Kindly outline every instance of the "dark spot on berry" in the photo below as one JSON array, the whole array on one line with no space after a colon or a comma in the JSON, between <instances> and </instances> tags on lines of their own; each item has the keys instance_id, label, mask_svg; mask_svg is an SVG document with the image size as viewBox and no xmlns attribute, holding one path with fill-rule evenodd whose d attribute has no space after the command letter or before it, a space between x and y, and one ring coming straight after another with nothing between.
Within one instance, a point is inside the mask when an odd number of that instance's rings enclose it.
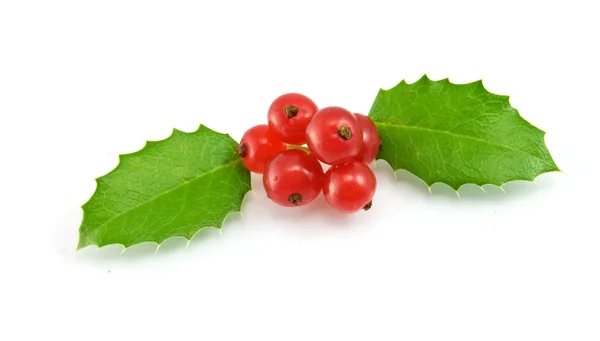
<instances>
[{"instance_id":1,"label":"dark spot on berry","mask_svg":"<svg viewBox=\"0 0 600 341\"><path fill-rule=\"evenodd\" d=\"M347 140L351 139L353 135L351 130L350 128L345 126L341 126L338 130L337 133L343 140Z\"/></svg>"},{"instance_id":2,"label":"dark spot on berry","mask_svg":"<svg viewBox=\"0 0 600 341\"><path fill-rule=\"evenodd\" d=\"M293 193L288 197L288 201L294 205L299 205L302 201L302 196L298 193Z\"/></svg>"},{"instance_id":3,"label":"dark spot on berry","mask_svg":"<svg viewBox=\"0 0 600 341\"><path fill-rule=\"evenodd\" d=\"M367 211L371 208L373 203L372 204L372 200L368 202L363 208L363 210Z\"/></svg>"},{"instance_id":4,"label":"dark spot on berry","mask_svg":"<svg viewBox=\"0 0 600 341\"><path fill-rule=\"evenodd\" d=\"M288 118L292 118L296 116L298 114L299 110L298 108L292 105L288 105L284 107L284 111L286 115Z\"/></svg>"},{"instance_id":5,"label":"dark spot on berry","mask_svg":"<svg viewBox=\"0 0 600 341\"><path fill-rule=\"evenodd\" d=\"M243 158L246 157L247 153L247 146L243 143L241 143L236 146L236 150L239 156Z\"/></svg>"}]
</instances>

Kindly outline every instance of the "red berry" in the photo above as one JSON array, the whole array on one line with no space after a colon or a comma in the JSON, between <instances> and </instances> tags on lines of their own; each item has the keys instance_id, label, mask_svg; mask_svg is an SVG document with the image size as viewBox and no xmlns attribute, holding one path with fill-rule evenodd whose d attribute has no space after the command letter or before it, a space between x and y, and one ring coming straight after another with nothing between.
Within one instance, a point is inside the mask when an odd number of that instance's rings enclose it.
<instances>
[{"instance_id":1,"label":"red berry","mask_svg":"<svg viewBox=\"0 0 600 341\"><path fill-rule=\"evenodd\" d=\"M306 132L307 145L311 152L322 162L331 165L340 164L348 161L352 159L358 154L363 142L361 125L357 117L349 111L340 107L327 107L321 109L315 113L308 126Z\"/></svg>"},{"instance_id":2,"label":"red berry","mask_svg":"<svg viewBox=\"0 0 600 341\"><path fill-rule=\"evenodd\" d=\"M352 159L352 161L341 165L332 166L324 176L323 191L326 200L333 208L339 211L348 213L355 212L361 209L368 210L371 206L373 197L377 186L376 177L369 167L361 162Z\"/></svg>"},{"instance_id":3,"label":"red berry","mask_svg":"<svg viewBox=\"0 0 600 341\"><path fill-rule=\"evenodd\" d=\"M263 124L252 127L246 131L237 147L237 151L245 166L251 171L255 173L262 174L268 161L279 152L286 150L287 146L285 143L278 139L276 135L272 133L267 125Z\"/></svg>"},{"instance_id":4,"label":"red berry","mask_svg":"<svg viewBox=\"0 0 600 341\"><path fill-rule=\"evenodd\" d=\"M376 127L373 121L367 116L360 114L356 113L355 115L358 119L361 125L362 130L363 134L363 144L355 159L366 164L370 163L374 160L378 153L381 145L381 141Z\"/></svg>"},{"instance_id":5,"label":"red berry","mask_svg":"<svg viewBox=\"0 0 600 341\"><path fill-rule=\"evenodd\" d=\"M263 177L263 184L268 197L276 203L282 206L292 207L305 205L312 201L318 196L321 191L324 176L322 166L314 156L300 149L289 149L278 154L268 162Z\"/></svg>"},{"instance_id":6,"label":"red berry","mask_svg":"<svg viewBox=\"0 0 600 341\"><path fill-rule=\"evenodd\" d=\"M268 122L271 129L281 140L289 144L302 145L306 143L306 138L305 133L307 125L312 117L318 109L317 105L307 96L297 93L289 93L280 96L273 101L268 112Z\"/></svg>"}]
</instances>

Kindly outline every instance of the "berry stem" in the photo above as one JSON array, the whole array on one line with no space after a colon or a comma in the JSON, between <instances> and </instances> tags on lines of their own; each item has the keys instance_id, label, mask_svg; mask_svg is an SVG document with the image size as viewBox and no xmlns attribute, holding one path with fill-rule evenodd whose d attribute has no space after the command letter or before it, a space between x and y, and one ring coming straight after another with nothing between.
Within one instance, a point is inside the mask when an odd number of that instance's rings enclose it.
<instances>
[{"instance_id":1,"label":"berry stem","mask_svg":"<svg viewBox=\"0 0 600 341\"><path fill-rule=\"evenodd\" d=\"M289 144L287 145L287 149L298 149L303 150L310 153L310 151L308 147L304 146L301 146Z\"/></svg>"}]
</instances>

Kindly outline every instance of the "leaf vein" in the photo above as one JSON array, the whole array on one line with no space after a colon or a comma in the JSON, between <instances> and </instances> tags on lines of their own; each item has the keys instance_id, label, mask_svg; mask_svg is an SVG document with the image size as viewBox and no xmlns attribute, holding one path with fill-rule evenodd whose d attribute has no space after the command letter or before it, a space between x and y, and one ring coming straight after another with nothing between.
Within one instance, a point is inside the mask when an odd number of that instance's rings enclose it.
<instances>
[{"instance_id":1,"label":"leaf vein","mask_svg":"<svg viewBox=\"0 0 600 341\"><path fill-rule=\"evenodd\" d=\"M410 130L418 130L430 132L435 133L444 134L452 136L459 138L467 139L497 147L513 151L522 154L530 156L543 161L545 165L550 166L554 166L542 158L536 155L529 153L526 151L509 146L496 143L467 135L460 134L442 130L436 129L427 128L419 126L415 126L403 125L378 121L377 124L379 125L398 128Z\"/></svg>"},{"instance_id":2,"label":"leaf vein","mask_svg":"<svg viewBox=\"0 0 600 341\"><path fill-rule=\"evenodd\" d=\"M235 159L208 171L200 174L188 180L183 182L177 186L167 191L153 197L129 209L118 214L102 224L85 232L89 233L101 229L120 217L142 206L152 202L161 197L167 195L176 190L207 175L228 167L229 167L241 161L239 159Z\"/></svg>"}]
</instances>

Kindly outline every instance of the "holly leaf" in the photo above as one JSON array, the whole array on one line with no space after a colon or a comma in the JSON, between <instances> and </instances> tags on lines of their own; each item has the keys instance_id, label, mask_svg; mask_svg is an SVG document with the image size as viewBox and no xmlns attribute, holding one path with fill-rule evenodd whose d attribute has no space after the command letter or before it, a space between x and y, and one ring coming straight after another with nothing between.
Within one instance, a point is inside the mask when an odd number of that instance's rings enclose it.
<instances>
[{"instance_id":1,"label":"holly leaf","mask_svg":"<svg viewBox=\"0 0 600 341\"><path fill-rule=\"evenodd\" d=\"M407 170L423 180L429 186L438 182L445 183L457 191L462 185L470 183L477 185L491 184L501 186L508 181L521 180L533 181L540 174L553 171L560 171L551 156L544 142L545 132L535 127L520 116L517 110L510 105L509 97L490 93L484 87L481 81L464 84L451 84L448 79L433 82L426 75L414 83L408 84L404 80L390 90L380 90L368 115L376 123L383 147L376 158L386 160L395 170L402 169Z\"/></svg>"},{"instance_id":2,"label":"holly leaf","mask_svg":"<svg viewBox=\"0 0 600 341\"><path fill-rule=\"evenodd\" d=\"M189 240L201 229L207 227L220 228L227 215L240 210L244 195L250 190L250 173L243 165L236 152L236 143L229 135L221 134L201 125L197 131L188 134L174 129L171 136L162 141L148 141L143 149L133 153L120 156L120 162L113 171L96 179L97 187L89 201L83 205L83 220L80 227L78 249L91 245L103 246L111 244L121 244L126 248L142 242L153 242L159 244L172 237L182 237Z\"/></svg>"}]
</instances>

